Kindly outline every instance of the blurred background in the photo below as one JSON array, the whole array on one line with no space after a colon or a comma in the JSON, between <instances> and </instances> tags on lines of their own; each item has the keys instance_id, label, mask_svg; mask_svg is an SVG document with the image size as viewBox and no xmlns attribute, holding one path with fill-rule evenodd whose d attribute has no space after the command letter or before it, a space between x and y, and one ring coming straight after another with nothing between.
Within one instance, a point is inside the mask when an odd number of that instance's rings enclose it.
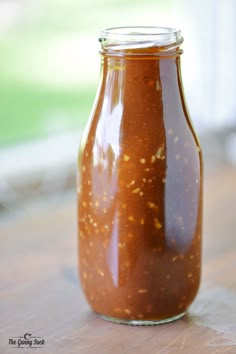
<instances>
[{"instance_id":1,"label":"blurred background","mask_svg":"<svg viewBox=\"0 0 236 354\"><path fill-rule=\"evenodd\" d=\"M96 91L99 75L100 63L98 38L100 30L109 27L132 25L155 25L181 28L185 40L183 45L182 68L186 99L194 125L200 137L205 157L205 166L214 166L218 164L236 165L236 37L236 0L207 0L201 1L181 0L129 0L89 0L85 1L78 0L0 0L0 220L7 220L23 213L30 214L45 207L45 203L57 203L58 199L74 196L76 159L81 133L90 113Z\"/></svg>"}]
</instances>

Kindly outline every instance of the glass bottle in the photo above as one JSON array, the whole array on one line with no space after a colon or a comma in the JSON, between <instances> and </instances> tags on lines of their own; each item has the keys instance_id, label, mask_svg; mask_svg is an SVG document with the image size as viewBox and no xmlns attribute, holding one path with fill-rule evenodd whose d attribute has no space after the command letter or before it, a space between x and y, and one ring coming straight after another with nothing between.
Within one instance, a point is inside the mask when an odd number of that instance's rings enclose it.
<instances>
[{"instance_id":1,"label":"glass bottle","mask_svg":"<svg viewBox=\"0 0 236 354\"><path fill-rule=\"evenodd\" d=\"M82 288L90 306L105 319L120 323L139 325L154 324L172 321L183 316L194 299L199 288L201 267L202 199L202 153L187 110L183 91L180 66L181 44L183 40L181 32L171 28L149 27L122 27L108 29L102 32L100 37L102 62L99 86L92 113L83 135L80 147L78 163L78 218L79 240L79 271Z\"/></svg>"}]
</instances>

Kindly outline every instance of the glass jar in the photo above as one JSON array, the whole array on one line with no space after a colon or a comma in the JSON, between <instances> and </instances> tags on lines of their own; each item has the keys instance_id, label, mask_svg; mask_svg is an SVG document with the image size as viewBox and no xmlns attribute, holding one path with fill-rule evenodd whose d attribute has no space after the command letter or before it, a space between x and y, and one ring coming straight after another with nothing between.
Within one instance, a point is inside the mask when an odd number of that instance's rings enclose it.
<instances>
[{"instance_id":1,"label":"glass jar","mask_svg":"<svg viewBox=\"0 0 236 354\"><path fill-rule=\"evenodd\" d=\"M109 28L100 34L102 65L100 82L92 113L82 138L79 154L78 167L78 214L79 236L79 269L81 284L86 297L92 309L104 318L114 322L137 325L154 324L172 321L184 315L195 297L200 283L201 263L202 203L202 153L187 110L183 91L180 66L181 44L183 40L181 32L170 28L148 27Z\"/></svg>"}]
</instances>

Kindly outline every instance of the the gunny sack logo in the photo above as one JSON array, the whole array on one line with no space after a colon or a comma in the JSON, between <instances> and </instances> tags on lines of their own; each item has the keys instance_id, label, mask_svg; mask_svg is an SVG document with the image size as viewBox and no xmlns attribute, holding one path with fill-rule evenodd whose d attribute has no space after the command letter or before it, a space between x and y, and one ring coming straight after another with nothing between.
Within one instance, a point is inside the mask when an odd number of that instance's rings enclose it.
<instances>
[{"instance_id":1,"label":"the gunny sack logo","mask_svg":"<svg viewBox=\"0 0 236 354\"><path fill-rule=\"evenodd\" d=\"M13 348L40 348L44 346L45 344L45 339L41 338L43 337L38 337L34 336L30 333L26 333L22 336L16 337L12 337L8 339L8 344Z\"/></svg>"}]
</instances>

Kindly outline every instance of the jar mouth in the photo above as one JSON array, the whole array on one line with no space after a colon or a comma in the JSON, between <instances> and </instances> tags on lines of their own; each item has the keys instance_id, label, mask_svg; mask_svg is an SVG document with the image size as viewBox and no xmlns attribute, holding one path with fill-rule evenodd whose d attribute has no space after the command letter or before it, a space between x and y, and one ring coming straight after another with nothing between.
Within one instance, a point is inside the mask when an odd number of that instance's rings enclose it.
<instances>
[{"instance_id":1,"label":"jar mouth","mask_svg":"<svg viewBox=\"0 0 236 354\"><path fill-rule=\"evenodd\" d=\"M119 50L129 48L141 48L154 46L161 47L173 45L178 46L183 42L183 38L180 30L173 28L169 27L147 26L128 26L126 27L118 27L108 28L101 31L99 40L101 43L103 49L109 48L114 50L115 49Z\"/></svg>"}]
</instances>

